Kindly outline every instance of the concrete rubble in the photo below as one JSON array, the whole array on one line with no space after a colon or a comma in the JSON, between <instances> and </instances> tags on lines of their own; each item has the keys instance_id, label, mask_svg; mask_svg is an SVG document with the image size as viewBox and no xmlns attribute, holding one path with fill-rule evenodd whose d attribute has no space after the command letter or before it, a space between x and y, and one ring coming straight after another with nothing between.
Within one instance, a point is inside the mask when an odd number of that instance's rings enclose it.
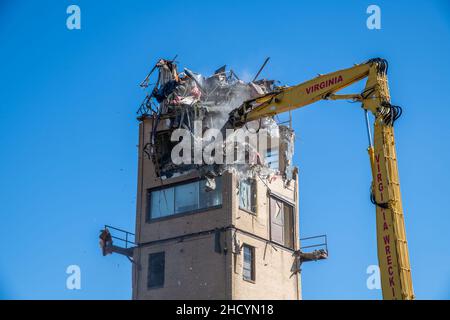
<instances>
[{"instance_id":1,"label":"concrete rubble","mask_svg":"<svg viewBox=\"0 0 450 320\"><path fill-rule=\"evenodd\" d=\"M227 70L225 66L220 67L210 76L205 76L186 68L179 72L177 63L173 60L160 59L140 86L149 92L138 110L139 120L152 118L154 130L151 135L150 143L145 146L143 152L155 163L156 175L163 179L188 173L194 170L207 179L207 188L215 189L214 177L221 175L226 171L231 171L243 179L258 176L263 179L273 179L279 177L286 181L293 180L295 172L292 162L294 139L294 132L290 127L279 124L272 117L246 123L245 131L264 134L271 139L268 147L261 149L259 140L256 146L245 139L241 139L234 133L229 136L225 134L226 129L231 129L228 121L230 112L241 105L244 101L255 98L276 90L275 81L265 79L248 82L243 81L231 70ZM245 163L238 161L208 164L191 161L187 163L175 164L171 160L171 150L178 141L171 141L171 134L178 129L188 129L192 134L193 146L197 143L205 147L212 143L219 144L225 156L230 151L225 142L234 139L236 143L230 144L237 150L243 150L246 157ZM210 139L203 136L194 135L197 123L201 123L201 132L213 128L221 131L226 141ZM150 85L150 79L153 72L158 72L156 83ZM166 129L161 131L161 125Z\"/></svg>"}]
</instances>

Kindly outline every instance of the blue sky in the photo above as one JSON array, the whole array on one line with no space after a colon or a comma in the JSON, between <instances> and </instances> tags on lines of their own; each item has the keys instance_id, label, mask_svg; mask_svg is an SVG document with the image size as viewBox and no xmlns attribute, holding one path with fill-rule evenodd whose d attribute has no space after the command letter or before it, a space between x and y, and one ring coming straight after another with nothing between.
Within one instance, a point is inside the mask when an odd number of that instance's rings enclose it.
<instances>
[{"instance_id":1,"label":"blue sky","mask_svg":"<svg viewBox=\"0 0 450 320\"><path fill-rule=\"evenodd\" d=\"M177 55L181 65L207 75L225 63L242 76L254 75L266 56L272 57L262 75L291 85L310 79L318 73L331 72L374 57L385 57L390 63L389 74L392 102L403 107L404 115L395 124L402 192L415 293L419 299L450 299L449 209L450 151L449 102L445 95L450 87L450 5L445 1L258 1L99 1L16 1L0 0L0 214L0 299L129 299L131 295L131 268L129 260L117 255L102 257L98 245L98 232L105 223L134 230L136 192L138 125L134 114L144 96L138 85L158 58ZM366 152L367 142L363 113L357 104L324 101L294 112L294 128L297 134L295 160L300 170L300 229L302 237L327 233L331 257L327 261L305 264L303 268L303 294L305 299L380 299L382 291L366 289L366 267L376 263L375 210L369 201L370 169ZM66 290L66 267L73 264L79 265L82 273L82 290ZM70 31L66 27L66 7L71 4L80 5L83 29ZM373 3L381 6L382 30L368 30L366 8Z\"/></svg>"}]
</instances>

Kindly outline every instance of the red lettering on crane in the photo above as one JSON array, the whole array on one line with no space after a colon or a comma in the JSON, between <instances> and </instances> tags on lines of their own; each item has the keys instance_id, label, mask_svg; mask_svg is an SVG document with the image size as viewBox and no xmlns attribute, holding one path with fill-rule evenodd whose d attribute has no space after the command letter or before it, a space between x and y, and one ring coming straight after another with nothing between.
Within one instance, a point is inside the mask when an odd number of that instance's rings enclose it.
<instances>
[{"instance_id":1,"label":"red lettering on crane","mask_svg":"<svg viewBox=\"0 0 450 320\"><path fill-rule=\"evenodd\" d=\"M318 84L315 84L307 88L306 89L306 94L310 94L316 91L324 89L331 86L339 83L343 81L343 79L342 75L339 75L327 80L322 81Z\"/></svg>"}]
</instances>

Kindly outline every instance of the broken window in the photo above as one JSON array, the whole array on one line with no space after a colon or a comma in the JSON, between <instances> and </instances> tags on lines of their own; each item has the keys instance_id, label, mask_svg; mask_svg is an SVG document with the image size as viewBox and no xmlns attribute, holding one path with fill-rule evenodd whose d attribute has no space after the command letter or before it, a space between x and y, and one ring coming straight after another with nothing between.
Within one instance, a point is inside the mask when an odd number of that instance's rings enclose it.
<instances>
[{"instance_id":1,"label":"broken window","mask_svg":"<svg viewBox=\"0 0 450 320\"><path fill-rule=\"evenodd\" d=\"M288 204L285 202L273 197L270 197L270 214L271 240L278 243L290 248L294 249L294 225L293 206Z\"/></svg>"},{"instance_id":2,"label":"broken window","mask_svg":"<svg viewBox=\"0 0 450 320\"><path fill-rule=\"evenodd\" d=\"M215 185L215 189L211 189L212 186L209 184L207 179L200 180L199 185L200 203L203 208L206 208L218 206L222 204L222 181L221 177L214 177Z\"/></svg>"},{"instance_id":3,"label":"broken window","mask_svg":"<svg viewBox=\"0 0 450 320\"><path fill-rule=\"evenodd\" d=\"M215 177L215 189L207 188L207 181L204 179L191 182L149 191L149 199L150 203L149 208L149 215L150 219L156 219L178 214L193 212L204 209L216 207L222 205L222 181L221 177Z\"/></svg>"},{"instance_id":4,"label":"broken window","mask_svg":"<svg viewBox=\"0 0 450 320\"><path fill-rule=\"evenodd\" d=\"M246 280L251 281L255 281L255 248L251 246L244 244L243 247L243 279Z\"/></svg>"},{"instance_id":5,"label":"broken window","mask_svg":"<svg viewBox=\"0 0 450 320\"><path fill-rule=\"evenodd\" d=\"M199 182L195 182L181 185L175 187L175 213L181 213L186 212L193 211L199 208L200 203L199 202Z\"/></svg>"},{"instance_id":6,"label":"broken window","mask_svg":"<svg viewBox=\"0 0 450 320\"><path fill-rule=\"evenodd\" d=\"M155 141L155 147L157 151L155 154L156 163L161 171L167 163L171 163L171 152L173 148L176 144L176 142L171 141L171 137L172 131L161 131L156 134Z\"/></svg>"},{"instance_id":7,"label":"broken window","mask_svg":"<svg viewBox=\"0 0 450 320\"><path fill-rule=\"evenodd\" d=\"M147 283L147 288L156 288L164 286L165 272L165 252L160 252L156 253L149 254L148 268Z\"/></svg>"},{"instance_id":8,"label":"broken window","mask_svg":"<svg viewBox=\"0 0 450 320\"><path fill-rule=\"evenodd\" d=\"M239 182L239 208L254 213L256 213L256 180L254 179L246 179L248 180L243 180Z\"/></svg>"}]
</instances>

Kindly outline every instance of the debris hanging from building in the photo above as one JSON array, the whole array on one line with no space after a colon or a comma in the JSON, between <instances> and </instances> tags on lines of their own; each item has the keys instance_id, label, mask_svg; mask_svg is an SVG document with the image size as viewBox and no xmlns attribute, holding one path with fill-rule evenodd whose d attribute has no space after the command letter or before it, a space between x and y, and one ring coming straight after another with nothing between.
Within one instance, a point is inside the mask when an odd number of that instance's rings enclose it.
<instances>
[{"instance_id":1,"label":"debris hanging from building","mask_svg":"<svg viewBox=\"0 0 450 320\"><path fill-rule=\"evenodd\" d=\"M270 137L269 142L258 140L256 144L241 136L242 130L236 130L230 133L229 114L247 100L254 99L277 89L276 81L263 79L246 82L240 79L233 70L227 70L225 65L219 68L210 76L204 76L185 67L181 73L175 60L160 59L140 86L149 91L138 111L140 121L151 117L154 129L151 134L150 141L144 147L144 153L153 161L157 176L163 179L188 173L196 170L200 176L207 179L207 188L214 189L215 185L214 178L221 175L226 171L231 171L243 179L258 176L264 179L274 179L279 175L285 180L292 180L295 173L292 164L294 133L290 127L279 124L272 117L247 123L243 129L261 137ZM184 163L174 163L171 157L173 149L180 141L173 137L177 129L188 130L191 134L192 149L187 155L183 154ZM200 145L203 151L206 148L219 150L227 161L209 161L203 156L196 155L194 147ZM210 128L222 133L224 140L202 134ZM156 70L157 78L156 83L150 84L151 76ZM232 162L226 157L233 153ZM267 62L268 58L259 71L257 77ZM216 153L210 157L218 157Z\"/></svg>"}]
</instances>

